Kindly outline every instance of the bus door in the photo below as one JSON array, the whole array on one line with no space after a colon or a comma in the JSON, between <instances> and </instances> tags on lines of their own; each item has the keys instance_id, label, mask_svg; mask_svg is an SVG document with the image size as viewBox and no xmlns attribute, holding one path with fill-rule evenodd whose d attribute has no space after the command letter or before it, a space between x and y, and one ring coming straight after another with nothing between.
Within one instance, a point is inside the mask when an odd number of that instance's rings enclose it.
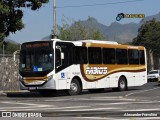
<instances>
[{"instance_id":1,"label":"bus door","mask_svg":"<svg viewBox=\"0 0 160 120\"><path fill-rule=\"evenodd\" d=\"M61 89L65 89L69 87L67 85L71 86L70 85L66 83L71 83L69 82L70 80L70 72L67 68L71 65L72 65L72 49L73 45L72 43L62 42L57 42L56 44L56 48L55 55L56 53L55 63L56 69L56 73L58 77L58 88Z\"/></svg>"}]
</instances>

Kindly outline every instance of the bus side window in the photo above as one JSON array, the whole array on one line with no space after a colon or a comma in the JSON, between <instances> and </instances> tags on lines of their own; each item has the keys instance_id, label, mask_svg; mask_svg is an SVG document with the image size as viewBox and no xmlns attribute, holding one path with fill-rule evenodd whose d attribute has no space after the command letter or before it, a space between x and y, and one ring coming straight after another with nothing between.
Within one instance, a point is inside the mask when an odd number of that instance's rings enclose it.
<instances>
[{"instance_id":1,"label":"bus side window","mask_svg":"<svg viewBox=\"0 0 160 120\"><path fill-rule=\"evenodd\" d=\"M139 64L139 51L138 50L130 49L128 50L129 64Z\"/></svg>"},{"instance_id":2,"label":"bus side window","mask_svg":"<svg viewBox=\"0 0 160 120\"><path fill-rule=\"evenodd\" d=\"M106 64L115 64L115 49L113 48L103 48L103 63Z\"/></svg>"},{"instance_id":3,"label":"bus side window","mask_svg":"<svg viewBox=\"0 0 160 120\"><path fill-rule=\"evenodd\" d=\"M140 63L140 64L144 65L145 63L145 57L144 52L145 51L141 50L139 51Z\"/></svg>"},{"instance_id":4,"label":"bus side window","mask_svg":"<svg viewBox=\"0 0 160 120\"><path fill-rule=\"evenodd\" d=\"M92 64L102 64L102 55L101 48L91 47L89 47L88 50L88 55L89 63Z\"/></svg>"},{"instance_id":5,"label":"bus side window","mask_svg":"<svg viewBox=\"0 0 160 120\"><path fill-rule=\"evenodd\" d=\"M59 49L56 49L56 62L55 60L56 66L60 66L61 64L61 53Z\"/></svg>"},{"instance_id":6,"label":"bus side window","mask_svg":"<svg viewBox=\"0 0 160 120\"><path fill-rule=\"evenodd\" d=\"M85 47L77 46L73 48L73 63L76 64L87 64L87 48Z\"/></svg>"},{"instance_id":7,"label":"bus side window","mask_svg":"<svg viewBox=\"0 0 160 120\"><path fill-rule=\"evenodd\" d=\"M119 64L128 64L127 50L128 49L116 49L116 63Z\"/></svg>"}]
</instances>

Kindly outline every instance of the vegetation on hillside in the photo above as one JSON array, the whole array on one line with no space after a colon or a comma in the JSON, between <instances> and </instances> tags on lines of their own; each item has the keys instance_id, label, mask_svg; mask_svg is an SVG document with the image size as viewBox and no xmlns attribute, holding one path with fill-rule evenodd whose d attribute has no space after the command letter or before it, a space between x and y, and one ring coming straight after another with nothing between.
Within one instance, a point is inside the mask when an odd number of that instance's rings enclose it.
<instances>
[{"instance_id":1,"label":"vegetation on hillside","mask_svg":"<svg viewBox=\"0 0 160 120\"><path fill-rule=\"evenodd\" d=\"M160 67L160 51L159 53L160 49L160 21L156 20L157 19L152 19L152 20L144 22L138 30L138 34L136 38L133 39L133 44L136 45L141 45L146 47L148 55L148 62L150 66L149 65L149 69L159 69Z\"/></svg>"},{"instance_id":2,"label":"vegetation on hillside","mask_svg":"<svg viewBox=\"0 0 160 120\"><path fill-rule=\"evenodd\" d=\"M95 39L99 40L104 39L103 35L101 33L98 29L94 27L93 23L93 19L89 17L88 20L88 25L86 26L79 21L75 22L71 25L67 24L69 23L65 23L61 26L63 27L59 27L59 39L72 41L81 40L91 39Z\"/></svg>"},{"instance_id":3,"label":"vegetation on hillside","mask_svg":"<svg viewBox=\"0 0 160 120\"><path fill-rule=\"evenodd\" d=\"M5 42L7 43L4 48L5 54L13 54L15 51L20 49L20 44L14 44L9 42ZM0 46L0 54L3 54L3 46L1 41Z\"/></svg>"}]
</instances>

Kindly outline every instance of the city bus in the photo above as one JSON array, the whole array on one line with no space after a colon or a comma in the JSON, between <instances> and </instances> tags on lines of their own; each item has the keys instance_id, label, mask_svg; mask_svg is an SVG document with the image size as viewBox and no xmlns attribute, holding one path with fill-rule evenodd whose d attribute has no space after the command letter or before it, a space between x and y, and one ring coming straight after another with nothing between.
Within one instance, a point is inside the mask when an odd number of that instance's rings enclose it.
<instances>
[{"instance_id":1,"label":"city bus","mask_svg":"<svg viewBox=\"0 0 160 120\"><path fill-rule=\"evenodd\" d=\"M69 41L65 41L57 39L53 39L48 41L38 41L26 42L21 45L20 54L19 71L19 75L20 89L32 91L33 90L38 92L43 95L49 95L59 90L64 90L67 94L71 95L75 95L80 94L83 90L87 90L91 92L103 90L107 88L111 88L114 90L124 91L128 89L128 87L135 86L140 86L147 83L147 70L146 51L143 46L135 46L118 44L117 42L107 41L91 40Z\"/></svg>"}]
</instances>

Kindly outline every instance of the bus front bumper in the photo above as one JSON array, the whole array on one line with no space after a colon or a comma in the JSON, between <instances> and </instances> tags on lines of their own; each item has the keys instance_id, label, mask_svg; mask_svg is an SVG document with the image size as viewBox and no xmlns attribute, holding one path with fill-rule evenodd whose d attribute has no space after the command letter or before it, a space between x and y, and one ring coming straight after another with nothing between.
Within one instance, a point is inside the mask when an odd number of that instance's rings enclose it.
<instances>
[{"instance_id":1,"label":"bus front bumper","mask_svg":"<svg viewBox=\"0 0 160 120\"><path fill-rule=\"evenodd\" d=\"M22 90L26 90L33 91L34 89L34 91L38 90L36 91L41 90L50 90L48 89L52 90L56 90L56 87L55 80L51 79L53 80L46 81L44 84L40 85L26 85L21 81L19 81L21 91Z\"/></svg>"}]
</instances>

